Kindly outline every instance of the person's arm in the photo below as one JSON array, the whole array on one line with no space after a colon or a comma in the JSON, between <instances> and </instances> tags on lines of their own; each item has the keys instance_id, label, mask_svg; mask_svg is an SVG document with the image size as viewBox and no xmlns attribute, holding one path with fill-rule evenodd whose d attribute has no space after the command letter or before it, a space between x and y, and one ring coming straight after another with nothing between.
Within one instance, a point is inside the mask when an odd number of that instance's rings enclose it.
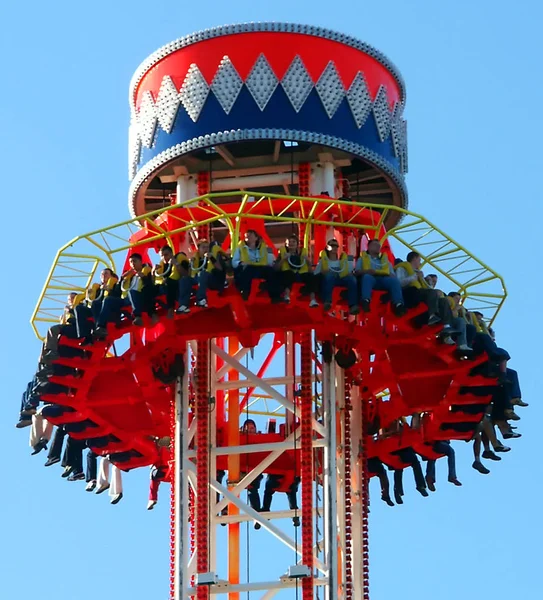
<instances>
[{"instance_id":1,"label":"person's arm","mask_svg":"<svg viewBox=\"0 0 543 600\"><path fill-rule=\"evenodd\" d=\"M364 270L363 268L363 264L362 257L358 257L356 264L355 275L361 275L366 274L373 275L375 274L375 270L370 268L371 269Z\"/></svg>"},{"instance_id":2,"label":"person's arm","mask_svg":"<svg viewBox=\"0 0 543 600\"><path fill-rule=\"evenodd\" d=\"M410 276L404 267L398 267L395 272L396 272L396 276L400 282L401 287L407 287L417 280L418 278L417 274Z\"/></svg>"},{"instance_id":3,"label":"person's arm","mask_svg":"<svg viewBox=\"0 0 543 600\"><path fill-rule=\"evenodd\" d=\"M239 247L235 249L234 255L232 261L232 265L234 269L238 267L239 266L243 266L243 264L240 259L241 259L241 252Z\"/></svg>"}]
</instances>

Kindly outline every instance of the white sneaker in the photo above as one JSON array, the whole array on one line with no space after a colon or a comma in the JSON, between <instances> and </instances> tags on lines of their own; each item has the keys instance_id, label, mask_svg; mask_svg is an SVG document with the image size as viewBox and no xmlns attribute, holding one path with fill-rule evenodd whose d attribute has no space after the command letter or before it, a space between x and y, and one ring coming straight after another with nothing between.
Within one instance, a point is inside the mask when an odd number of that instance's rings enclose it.
<instances>
[{"instance_id":1,"label":"white sneaker","mask_svg":"<svg viewBox=\"0 0 543 600\"><path fill-rule=\"evenodd\" d=\"M317 299L312 299L309 304L310 309L311 308L315 308L320 306L319 305L318 301L315 300Z\"/></svg>"},{"instance_id":2,"label":"white sneaker","mask_svg":"<svg viewBox=\"0 0 543 600\"><path fill-rule=\"evenodd\" d=\"M459 345L458 348L459 350L467 352L472 352L473 350L472 348L467 345L463 344L461 345Z\"/></svg>"},{"instance_id":3,"label":"white sneaker","mask_svg":"<svg viewBox=\"0 0 543 600\"><path fill-rule=\"evenodd\" d=\"M443 343L447 345L455 345L456 343L450 336L446 336L442 338Z\"/></svg>"},{"instance_id":4,"label":"white sneaker","mask_svg":"<svg viewBox=\"0 0 543 600\"><path fill-rule=\"evenodd\" d=\"M190 312L190 310L187 306L183 305L181 305L176 311L177 314L186 314Z\"/></svg>"},{"instance_id":5,"label":"white sneaker","mask_svg":"<svg viewBox=\"0 0 543 600\"><path fill-rule=\"evenodd\" d=\"M196 306L201 307L207 308L208 306L206 298L196 302Z\"/></svg>"}]
</instances>

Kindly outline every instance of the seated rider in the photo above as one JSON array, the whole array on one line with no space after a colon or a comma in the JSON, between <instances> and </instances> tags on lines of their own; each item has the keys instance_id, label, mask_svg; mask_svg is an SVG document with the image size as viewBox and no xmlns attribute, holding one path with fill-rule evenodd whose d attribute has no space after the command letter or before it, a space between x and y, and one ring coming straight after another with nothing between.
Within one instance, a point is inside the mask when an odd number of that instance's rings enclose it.
<instances>
[{"instance_id":1,"label":"seated rider","mask_svg":"<svg viewBox=\"0 0 543 600\"><path fill-rule=\"evenodd\" d=\"M362 275L361 288L362 308L364 312L370 312L371 295L373 290L385 291L389 292L394 313L399 316L403 315L405 311L401 287L394 273L394 269L385 253L381 253L381 245L378 239L373 239L369 241L367 251L361 253L356 264L355 275Z\"/></svg>"},{"instance_id":2,"label":"seated rider","mask_svg":"<svg viewBox=\"0 0 543 600\"><path fill-rule=\"evenodd\" d=\"M467 341L467 323L465 317L466 311L461 302L462 298L460 292L450 292L447 296L453 316L452 322L451 323L454 329L458 332L457 341L458 349L465 352L473 352Z\"/></svg>"},{"instance_id":3,"label":"seated rider","mask_svg":"<svg viewBox=\"0 0 543 600\"><path fill-rule=\"evenodd\" d=\"M93 284L87 291L85 302L80 303L75 309L75 318L78 338L90 339L91 334L91 318L96 323L100 314L104 300L110 295L120 296L120 288L118 284L118 277L110 268L102 269L100 276L100 283Z\"/></svg>"},{"instance_id":4,"label":"seated rider","mask_svg":"<svg viewBox=\"0 0 543 600\"><path fill-rule=\"evenodd\" d=\"M73 292L67 296L67 303L59 319L59 323L50 327L47 332L46 337L39 360L39 364L48 364L53 360L59 358L58 349L59 336L64 335L75 338L76 336L74 311L77 306L83 299L84 295Z\"/></svg>"},{"instance_id":5,"label":"seated rider","mask_svg":"<svg viewBox=\"0 0 543 600\"><path fill-rule=\"evenodd\" d=\"M309 307L318 307L319 305L315 298L315 278L311 264L309 260L307 249L299 247L299 241L297 236L293 234L286 239L285 244L280 250L279 255L274 264L274 267L278 273L280 290L284 290L283 299L286 303L290 303L290 295L293 283L298 282L304 284L305 291L310 297Z\"/></svg>"},{"instance_id":6,"label":"seated rider","mask_svg":"<svg viewBox=\"0 0 543 600\"><path fill-rule=\"evenodd\" d=\"M359 313L358 301L357 284L356 279L352 273L353 267L352 261L345 252L339 253L339 244L335 238L331 238L327 243L326 247L320 254L319 261L314 271L315 275L321 274L321 294L324 305L324 310L329 311L332 306L332 296L334 287L341 287L347 289L347 300L350 314L355 315Z\"/></svg>"},{"instance_id":7,"label":"seated rider","mask_svg":"<svg viewBox=\"0 0 543 600\"><path fill-rule=\"evenodd\" d=\"M161 262L153 267L152 274L161 293L165 293L166 299L167 314L168 318L173 318L175 305L180 292L180 280L183 275L188 275L188 260L186 254L181 252L174 256L173 249L167 245L160 249Z\"/></svg>"},{"instance_id":8,"label":"seated rider","mask_svg":"<svg viewBox=\"0 0 543 600\"><path fill-rule=\"evenodd\" d=\"M134 324L138 326L143 326L142 315L144 311L151 317L153 324L159 321L155 308L155 294L150 265L144 265L140 254L134 253L129 258L130 269L122 275L120 283L122 293L121 297L109 295L104 299L96 324L95 333L97 337L105 337L107 333L107 324L116 318L119 311L124 307L131 306L133 310Z\"/></svg>"},{"instance_id":9,"label":"seated rider","mask_svg":"<svg viewBox=\"0 0 543 600\"><path fill-rule=\"evenodd\" d=\"M422 258L419 253L411 251L408 254L405 262L399 263L395 268L397 277L401 285L405 301L408 306L412 307L416 306L419 302L425 303L428 308L428 325L434 325L442 322L444 326L442 333L444 342L451 345L455 344L450 335L452 328L453 315L449 301L439 292L429 286L425 279L421 268Z\"/></svg>"},{"instance_id":10,"label":"seated rider","mask_svg":"<svg viewBox=\"0 0 543 600\"><path fill-rule=\"evenodd\" d=\"M273 254L268 252L268 248L258 233L254 230L250 229L245 233L245 241L239 243L232 260L232 264L234 271L234 277L235 283L243 298L247 300L250 295L252 280L256 278L264 279L268 287L268 292L272 301L278 301L279 299L273 275L273 270L270 265L273 261Z\"/></svg>"},{"instance_id":11,"label":"seated rider","mask_svg":"<svg viewBox=\"0 0 543 600\"><path fill-rule=\"evenodd\" d=\"M198 241L197 250L190 261L190 273L180 279L180 294L179 298L180 306L176 312L181 314L190 312L189 304L193 286L197 284L196 301L196 306L207 308L207 290L210 289L220 291L224 289L226 277L225 260L226 254L218 244L214 244L211 248L207 240L203 239Z\"/></svg>"}]
</instances>

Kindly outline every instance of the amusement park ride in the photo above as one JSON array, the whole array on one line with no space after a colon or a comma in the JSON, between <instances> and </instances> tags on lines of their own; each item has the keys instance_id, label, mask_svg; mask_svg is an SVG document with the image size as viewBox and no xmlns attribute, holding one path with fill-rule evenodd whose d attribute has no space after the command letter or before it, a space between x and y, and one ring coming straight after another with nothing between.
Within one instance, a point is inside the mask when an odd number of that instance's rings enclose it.
<instances>
[{"instance_id":1,"label":"amusement park ride","mask_svg":"<svg viewBox=\"0 0 543 600\"><path fill-rule=\"evenodd\" d=\"M369 598L368 525L370 459L376 458L391 469L403 469L402 449L410 448L427 459L439 458L434 441L471 439L486 409L477 387L497 384L472 370L487 358L467 359L454 347L440 342L439 327L420 326L423 304L398 317L380 292L374 292L370 312L352 316L338 288L330 311L311 307L295 283L289 303L273 304L255 280L248 298L243 298L233 285L208 293L208 306L170 317L160 308L158 321L143 317L143 326L135 325L129 315L107 328L107 335L81 346L81 340L62 337L57 365L71 370L50 376L65 392L42 396L42 400L73 409L49 420L56 425L84 422L90 426L71 435L124 470L161 465L171 486L171 555L170 594L172 599L224 597L234 600L247 591L262 599L289 597L360 600ZM168 43L142 63L130 84L131 125L129 134L130 220L74 238L59 250L31 320L40 340L57 320L68 292L87 290L104 267L123 273L133 252L152 265L164 244L190 255L203 237L233 253L247 230L256 230L275 256L289 234L297 234L315 265L329 238L335 237L345 252L356 257L376 237L391 260L414 249L421 254L427 269L440 275L440 287L460 291L465 307L483 311L492 322L506 297L502 278L425 218L409 210L404 176L407 170L406 123L403 118L406 96L403 79L393 64L377 50L356 39L318 27L277 23L254 23L213 28ZM280 493L300 484L300 508L257 511L246 498L246 490L263 474L274 475ZM267 534L286 549L245 582L242 524L258 527L258 545L265 545ZM242 429L247 418L254 419L262 433ZM394 424L415 414L417 422L394 429Z\"/></svg>"}]
</instances>

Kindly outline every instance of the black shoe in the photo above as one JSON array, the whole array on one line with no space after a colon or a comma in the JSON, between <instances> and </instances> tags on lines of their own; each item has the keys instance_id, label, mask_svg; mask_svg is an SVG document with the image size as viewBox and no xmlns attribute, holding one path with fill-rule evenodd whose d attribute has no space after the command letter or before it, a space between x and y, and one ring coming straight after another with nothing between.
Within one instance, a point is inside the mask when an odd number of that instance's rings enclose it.
<instances>
[{"instance_id":1,"label":"black shoe","mask_svg":"<svg viewBox=\"0 0 543 600\"><path fill-rule=\"evenodd\" d=\"M113 497L110 503L110 504L114 505L120 502L120 501L123 497L123 494L121 493L114 495Z\"/></svg>"},{"instance_id":2,"label":"black shoe","mask_svg":"<svg viewBox=\"0 0 543 600\"><path fill-rule=\"evenodd\" d=\"M299 527L300 525L300 518L297 516L296 516L292 519L294 527Z\"/></svg>"},{"instance_id":3,"label":"black shoe","mask_svg":"<svg viewBox=\"0 0 543 600\"><path fill-rule=\"evenodd\" d=\"M427 486L428 488L431 492L435 492L436 490L435 484L435 480L427 476L426 479Z\"/></svg>"},{"instance_id":4,"label":"black shoe","mask_svg":"<svg viewBox=\"0 0 543 600\"><path fill-rule=\"evenodd\" d=\"M392 310L394 314L399 317L403 316L406 312L406 310L404 304L400 303L394 305Z\"/></svg>"},{"instance_id":5,"label":"black shoe","mask_svg":"<svg viewBox=\"0 0 543 600\"><path fill-rule=\"evenodd\" d=\"M462 484L457 478L448 478L448 481L454 485L459 487L463 485Z\"/></svg>"},{"instance_id":6,"label":"black shoe","mask_svg":"<svg viewBox=\"0 0 543 600\"><path fill-rule=\"evenodd\" d=\"M47 467L51 466L61 461L59 457L54 457L52 458L48 458L44 466Z\"/></svg>"},{"instance_id":7,"label":"black shoe","mask_svg":"<svg viewBox=\"0 0 543 600\"><path fill-rule=\"evenodd\" d=\"M36 455L42 451L42 450L47 449L47 441L43 439L41 439L37 444L33 446L33 451L30 455Z\"/></svg>"},{"instance_id":8,"label":"black shoe","mask_svg":"<svg viewBox=\"0 0 543 600\"><path fill-rule=\"evenodd\" d=\"M483 458L495 461L501 461L501 457L497 456L494 452L489 450L485 450L482 454Z\"/></svg>"},{"instance_id":9,"label":"black shoe","mask_svg":"<svg viewBox=\"0 0 543 600\"><path fill-rule=\"evenodd\" d=\"M503 438L507 440L508 439L517 439L523 436L522 435L522 434L511 431L512 432L507 432L503 434Z\"/></svg>"},{"instance_id":10,"label":"black shoe","mask_svg":"<svg viewBox=\"0 0 543 600\"><path fill-rule=\"evenodd\" d=\"M262 529L260 528L262 527L260 523L256 522L255 521L254 528L256 530Z\"/></svg>"},{"instance_id":11,"label":"black shoe","mask_svg":"<svg viewBox=\"0 0 543 600\"><path fill-rule=\"evenodd\" d=\"M74 473L71 475L67 477L67 481L74 482L72 481L77 481L85 479L85 474L82 472L77 472L79 473Z\"/></svg>"},{"instance_id":12,"label":"black shoe","mask_svg":"<svg viewBox=\"0 0 543 600\"><path fill-rule=\"evenodd\" d=\"M67 466L64 471L61 475L62 478L66 478L70 476L75 470L75 468L71 466Z\"/></svg>"},{"instance_id":13,"label":"black shoe","mask_svg":"<svg viewBox=\"0 0 543 600\"><path fill-rule=\"evenodd\" d=\"M402 496L399 492L395 490L394 493L396 504L403 504L403 501Z\"/></svg>"},{"instance_id":14,"label":"black shoe","mask_svg":"<svg viewBox=\"0 0 543 600\"><path fill-rule=\"evenodd\" d=\"M418 487L416 488L423 497L428 497L429 495L427 489L424 487Z\"/></svg>"},{"instance_id":15,"label":"black shoe","mask_svg":"<svg viewBox=\"0 0 543 600\"><path fill-rule=\"evenodd\" d=\"M494 447L495 452L505 453L510 451L512 449L502 444L499 444Z\"/></svg>"},{"instance_id":16,"label":"black shoe","mask_svg":"<svg viewBox=\"0 0 543 600\"><path fill-rule=\"evenodd\" d=\"M472 467L480 473L483 474L489 474L490 470L485 467L480 461L477 460L473 462Z\"/></svg>"},{"instance_id":17,"label":"black shoe","mask_svg":"<svg viewBox=\"0 0 543 600\"><path fill-rule=\"evenodd\" d=\"M26 418L22 417L16 425L16 428L23 428L31 425L32 421L31 422L31 418Z\"/></svg>"},{"instance_id":18,"label":"black shoe","mask_svg":"<svg viewBox=\"0 0 543 600\"><path fill-rule=\"evenodd\" d=\"M370 300L366 299L364 300L362 300L361 304L362 310L363 312L368 313L370 312Z\"/></svg>"},{"instance_id":19,"label":"black shoe","mask_svg":"<svg viewBox=\"0 0 543 600\"><path fill-rule=\"evenodd\" d=\"M390 495L386 494L387 495L382 494L381 497L382 501L384 501L387 505L392 507L395 506L393 501L391 500Z\"/></svg>"}]
</instances>

